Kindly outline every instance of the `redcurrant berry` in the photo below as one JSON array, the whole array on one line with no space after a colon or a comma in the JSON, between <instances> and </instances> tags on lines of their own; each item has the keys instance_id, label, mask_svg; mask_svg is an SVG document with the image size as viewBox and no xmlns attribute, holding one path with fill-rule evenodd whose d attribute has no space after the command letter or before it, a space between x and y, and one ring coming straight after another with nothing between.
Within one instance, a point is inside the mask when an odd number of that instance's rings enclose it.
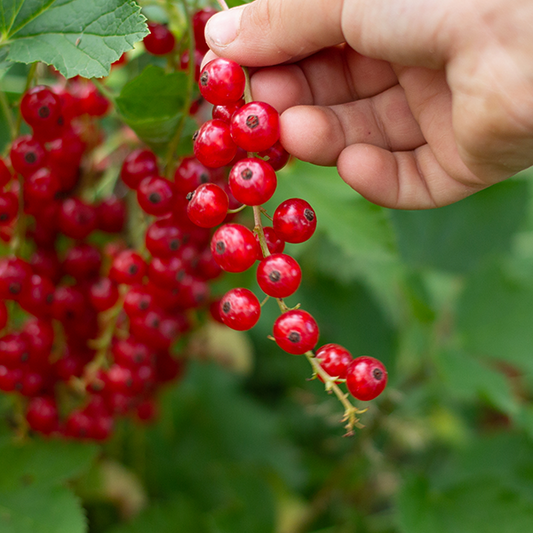
<instances>
[{"instance_id":1,"label":"redcurrant berry","mask_svg":"<svg viewBox=\"0 0 533 533\"><path fill-rule=\"evenodd\" d=\"M223 105L235 103L241 99L243 94L246 82L244 72L240 65L234 61L222 58L216 58L205 65L201 73L199 83L200 92L205 99L212 104L217 105Z\"/></svg>"},{"instance_id":2,"label":"redcurrant berry","mask_svg":"<svg viewBox=\"0 0 533 533\"><path fill-rule=\"evenodd\" d=\"M277 234L285 241L291 243L300 243L309 239L315 231L317 222L315 213L309 203L302 199L294 198L282 202L275 210L273 218L273 227Z\"/></svg>"},{"instance_id":3,"label":"redcurrant berry","mask_svg":"<svg viewBox=\"0 0 533 533\"><path fill-rule=\"evenodd\" d=\"M263 102L250 102L242 107L233 114L230 125L232 138L237 145L248 152L260 152L271 148L279 138L279 113L271 106Z\"/></svg>"},{"instance_id":4,"label":"redcurrant berry","mask_svg":"<svg viewBox=\"0 0 533 533\"><path fill-rule=\"evenodd\" d=\"M169 214L172 209L174 198L174 188L173 183L163 177L155 176L151 176L143 179L140 183L137 190L137 199L142 209L147 213L156 216L163 216Z\"/></svg>"},{"instance_id":5,"label":"redcurrant berry","mask_svg":"<svg viewBox=\"0 0 533 533\"><path fill-rule=\"evenodd\" d=\"M226 293L220 301L219 312L222 322L232 329L240 331L248 330L255 326L259 319L261 309L259 301L255 295L249 290L245 288L235 288Z\"/></svg>"},{"instance_id":6,"label":"redcurrant berry","mask_svg":"<svg viewBox=\"0 0 533 533\"><path fill-rule=\"evenodd\" d=\"M283 314L275 321L273 329L273 335L276 342L280 348L289 353L296 355L301 355L314 348L318 342L319 330L317 323L314 319L308 312L299 309L289 311Z\"/></svg>"},{"instance_id":7,"label":"redcurrant berry","mask_svg":"<svg viewBox=\"0 0 533 533\"><path fill-rule=\"evenodd\" d=\"M155 154L151 151L146 149L138 149L129 154L124 161L121 170L121 179L126 185L132 189L137 189L141 181L148 176L158 175L157 159Z\"/></svg>"},{"instance_id":8,"label":"redcurrant berry","mask_svg":"<svg viewBox=\"0 0 533 533\"><path fill-rule=\"evenodd\" d=\"M351 353L345 348L337 344L330 343L322 346L316 352L316 358L319 362L321 367L325 370L330 377L334 377L345 380L348 367L353 360Z\"/></svg>"},{"instance_id":9,"label":"redcurrant berry","mask_svg":"<svg viewBox=\"0 0 533 533\"><path fill-rule=\"evenodd\" d=\"M113 260L109 274L109 278L120 285L122 283L131 285L134 284L141 283L144 276L146 274L147 268L146 264L142 257L136 252L132 250L125 250L117 255Z\"/></svg>"},{"instance_id":10,"label":"redcurrant berry","mask_svg":"<svg viewBox=\"0 0 533 533\"><path fill-rule=\"evenodd\" d=\"M144 39L143 42L147 51L154 55L166 55L173 51L175 44L175 40L174 36L168 28L167 26L153 22L148 22L148 28L150 32Z\"/></svg>"},{"instance_id":11,"label":"redcurrant berry","mask_svg":"<svg viewBox=\"0 0 533 533\"><path fill-rule=\"evenodd\" d=\"M271 198L275 191L277 184L276 174L270 165L266 162L257 158L247 158L241 160L234 165L229 174L229 185L232 193L236 200L246 205L253 206L261 205L266 202Z\"/></svg>"},{"instance_id":12,"label":"redcurrant berry","mask_svg":"<svg viewBox=\"0 0 533 533\"><path fill-rule=\"evenodd\" d=\"M224 271L231 272L243 272L252 266L256 259L257 255L257 242L252 232L247 228L238 224L225 224L217 229L214 234L211 241L211 249L214 259Z\"/></svg>"},{"instance_id":13,"label":"redcurrant berry","mask_svg":"<svg viewBox=\"0 0 533 533\"><path fill-rule=\"evenodd\" d=\"M369 401L375 398L382 393L387 383L387 372L383 364L378 360L372 357L366 356L362 356L354 359L347 368L346 379L346 384L349 391L356 399L363 401Z\"/></svg>"},{"instance_id":14,"label":"redcurrant berry","mask_svg":"<svg viewBox=\"0 0 533 533\"><path fill-rule=\"evenodd\" d=\"M226 217L229 204L228 196L222 188L215 184L211 183L207 183L199 186L194 192L188 193L187 198L189 201L187 208L187 213L191 221L197 225L204 228L212 228L222 223Z\"/></svg>"},{"instance_id":15,"label":"redcurrant berry","mask_svg":"<svg viewBox=\"0 0 533 533\"><path fill-rule=\"evenodd\" d=\"M211 120L204 123L194 136L194 154L199 161L208 168L216 168L224 166L230 163L237 153L237 147L232 138L228 124L218 120Z\"/></svg>"},{"instance_id":16,"label":"redcurrant berry","mask_svg":"<svg viewBox=\"0 0 533 533\"><path fill-rule=\"evenodd\" d=\"M261 261L258 266L257 273L257 280L260 287L267 295L277 298L285 298L291 296L299 287L301 280L301 270L299 264L291 256L284 254L272 254Z\"/></svg>"},{"instance_id":17,"label":"redcurrant berry","mask_svg":"<svg viewBox=\"0 0 533 533\"><path fill-rule=\"evenodd\" d=\"M271 254L282 253L285 247L285 241L282 240L272 227L263 227L263 231L268 250ZM263 260L263 255L261 247L259 244L259 238L257 234L255 236L258 243L258 253L257 260Z\"/></svg>"}]
</instances>

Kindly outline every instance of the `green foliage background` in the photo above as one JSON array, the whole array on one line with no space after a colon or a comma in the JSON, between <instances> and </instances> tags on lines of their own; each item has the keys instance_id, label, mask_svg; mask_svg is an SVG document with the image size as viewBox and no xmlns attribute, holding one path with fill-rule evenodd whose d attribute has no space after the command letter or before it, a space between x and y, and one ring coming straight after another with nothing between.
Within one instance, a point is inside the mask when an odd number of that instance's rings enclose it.
<instances>
[{"instance_id":1,"label":"green foliage background","mask_svg":"<svg viewBox=\"0 0 533 533\"><path fill-rule=\"evenodd\" d=\"M295 162L279 173L279 186L269 210L288 197L304 197L316 210L319 230L308 243L288 247L303 265L303 285L288 304L300 303L320 322L321 342L343 343L355 355L369 354L382 360L389 370L389 386L361 418L365 426L350 438L342 438L341 405L316 381L309 381L311 370L304 359L282 353L267 337L278 311L272 302L265 306L259 325L250 333L251 350L235 338L219 348L226 362L192 362L183 381L163 394L159 422L145 429L129 419L121 422L112 441L103 446L35 439L23 445L14 440L5 415L0 429L0 532L7 533L140 533L145 531L215 533L520 533L533 529L533 326L533 172L529 171L451 206L425 212L393 211L370 204L342 182L335 170ZM54 64L66 75L101 76L108 73L110 63L146 33L137 6L129 1L100 2L20 0L2 3L0 54L6 61L29 63L37 59ZM124 120L154 148L164 146L182 126L181 152L188 150L191 125L182 121L184 74L164 72L164 64L138 53L126 69L109 77L106 86L117 93L117 119ZM1 84L11 102L20 96L27 67L3 62ZM92 39L80 50L74 45L79 35L64 35L68 17L75 12ZM231 286L244 285L259 293L252 273L227 276L214 290L221 293ZM116 26L99 24L103 17L114 17L128 15L131 25L118 36ZM47 56L45 41L66 50L58 62ZM3 114L0 140L4 148L9 140L8 125ZM171 11L170 25L183 32L183 18ZM5 414L12 411L12 398L1 396L0 409ZM40 8L44 14L28 22L28 10ZM161 95L147 107L138 104L150 94Z\"/></svg>"}]
</instances>

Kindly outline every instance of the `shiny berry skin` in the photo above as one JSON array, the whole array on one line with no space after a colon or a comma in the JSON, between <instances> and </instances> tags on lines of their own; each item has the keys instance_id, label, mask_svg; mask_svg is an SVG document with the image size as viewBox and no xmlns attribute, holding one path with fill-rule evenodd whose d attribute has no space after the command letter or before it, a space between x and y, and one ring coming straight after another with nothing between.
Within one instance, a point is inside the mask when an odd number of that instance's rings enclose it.
<instances>
[{"instance_id":1,"label":"shiny berry skin","mask_svg":"<svg viewBox=\"0 0 533 533\"><path fill-rule=\"evenodd\" d=\"M119 233L123 230L127 216L127 209L125 201L112 195L100 201L96 208L97 212L97 224L99 230L109 233Z\"/></svg>"},{"instance_id":2,"label":"shiny berry skin","mask_svg":"<svg viewBox=\"0 0 533 533\"><path fill-rule=\"evenodd\" d=\"M30 264L34 273L48 278L57 284L62 274L61 269L61 264L54 249L37 248L30 258Z\"/></svg>"},{"instance_id":3,"label":"shiny berry skin","mask_svg":"<svg viewBox=\"0 0 533 533\"><path fill-rule=\"evenodd\" d=\"M152 295L145 286L137 285L129 289L124 298L124 303L123 305L125 313L130 317L138 316L146 314L153 306L153 297Z\"/></svg>"},{"instance_id":4,"label":"shiny berry skin","mask_svg":"<svg viewBox=\"0 0 533 533\"><path fill-rule=\"evenodd\" d=\"M259 319L261 310L259 301L255 295L249 290L245 288L235 288L226 293L220 301L219 308L220 317L223 323L234 330L243 331L248 330L255 326Z\"/></svg>"},{"instance_id":5,"label":"shiny berry skin","mask_svg":"<svg viewBox=\"0 0 533 533\"><path fill-rule=\"evenodd\" d=\"M42 168L26 178L24 182L24 196L25 202L32 204L36 204L37 210L44 204L51 201L59 191L61 186L59 178L47 168Z\"/></svg>"},{"instance_id":6,"label":"shiny berry skin","mask_svg":"<svg viewBox=\"0 0 533 533\"><path fill-rule=\"evenodd\" d=\"M141 283L144 276L147 270L147 266L144 260L137 252L130 250L125 250L117 255L113 260L109 274L110 279L119 284L129 284L129 285Z\"/></svg>"},{"instance_id":7,"label":"shiny berry skin","mask_svg":"<svg viewBox=\"0 0 533 533\"><path fill-rule=\"evenodd\" d=\"M140 366L138 365L152 364L154 359L153 353L145 344L138 341L132 336L116 342L112 347L112 352L115 363L124 367L133 368Z\"/></svg>"},{"instance_id":8,"label":"shiny berry skin","mask_svg":"<svg viewBox=\"0 0 533 533\"><path fill-rule=\"evenodd\" d=\"M211 168L218 168L229 164L233 159L237 152L237 146L232 138L228 124L218 120L211 120L204 123L194 136L194 155L205 166Z\"/></svg>"},{"instance_id":9,"label":"shiny berry skin","mask_svg":"<svg viewBox=\"0 0 533 533\"><path fill-rule=\"evenodd\" d=\"M91 284L88 295L91 303L95 310L99 312L105 311L113 307L118 300L119 296L119 292L117 286L108 278L102 278L97 280Z\"/></svg>"},{"instance_id":10,"label":"shiny berry skin","mask_svg":"<svg viewBox=\"0 0 533 533\"><path fill-rule=\"evenodd\" d=\"M154 222L148 227L145 236L145 241L146 247L152 256L164 258L169 257L177 253L184 240L185 234L184 230L180 227L171 219L161 219Z\"/></svg>"},{"instance_id":11,"label":"shiny berry skin","mask_svg":"<svg viewBox=\"0 0 533 533\"><path fill-rule=\"evenodd\" d=\"M143 42L147 51L153 55L159 56L168 54L173 51L175 44L175 40L174 36L167 26L149 21L148 26L150 33L144 38Z\"/></svg>"},{"instance_id":12,"label":"shiny berry skin","mask_svg":"<svg viewBox=\"0 0 533 533\"><path fill-rule=\"evenodd\" d=\"M20 109L22 117L32 128L49 128L55 125L61 113L61 102L58 96L45 86L38 86L30 89L23 95L20 105Z\"/></svg>"},{"instance_id":13,"label":"shiny berry skin","mask_svg":"<svg viewBox=\"0 0 533 533\"><path fill-rule=\"evenodd\" d=\"M279 113L271 106L263 102L250 102L242 107L233 114L230 127L232 138L237 145L248 152L260 152L271 148L279 138Z\"/></svg>"},{"instance_id":14,"label":"shiny berry skin","mask_svg":"<svg viewBox=\"0 0 533 533\"><path fill-rule=\"evenodd\" d=\"M184 196L188 193L195 190L199 185L211 182L213 177L212 174L212 170L208 168L201 163L194 157L185 157L176 169L174 176L174 182L176 191L183 194Z\"/></svg>"},{"instance_id":15,"label":"shiny berry skin","mask_svg":"<svg viewBox=\"0 0 533 533\"><path fill-rule=\"evenodd\" d=\"M264 151L259 152L258 155L263 158L272 166L275 171L282 169L288 162L290 158L290 154L284 149L278 140L272 147Z\"/></svg>"},{"instance_id":16,"label":"shiny berry skin","mask_svg":"<svg viewBox=\"0 0 533 533\"><path fill-rule=\"evenodd\" d=\"M151 176L143 179L140 183L137 190L137 199L143 211L151 215L158 216L163 216L169 214L172 209L174 198L174 187L172 182L160 176Z\"/></svg>"},{"instance_id":17,"label":"shiny berry skin","mask_svg":"<svg viewBox=\"0 0 533 533\"><path fill-rule=\"evenodd\" d=\"M348 367L346 375L346 384L349 391L355 398L361 401L369 401L375 398L381 394L387 383L387 372L383 364L378 360L369 356L362 356L354 359Z\"/></svg>"},{"instance_id":18,"label":"shiny berry skin","mask_svg":"<svg viewBox=\"0 0 533 533\"><path fill-rule=\"evenodd\" d=\"M57 428L58 424L58 412L56 403L54 399L47 397L40 397L38 396L33 398L29 401L26 413L26 419L30 428L35 431L45 434L49 434Z\"/></svg>"},{"instance_id":19,"label":"shiny berry skin","mask_svg":"<svg viewBox=\"0 0 533 533\"><path fill-rule=\"evenodd\" d=\"M19 204L17 196L11 191L5 192L0 192L0 226L4 225L8 225L16 218L18 211Z\"/></svg>"},{"instance_id":20,"label":"shiny berry skin","mask_svg":"<svg viewBox=\"0 0 533 533\"><path fill-rule=\"evenodd\" d=\"M291 296L298 288L300 284L302 276L300 266L291 256L284 254L272 254L261 261L258 266L257 273L257 280L260 287L267 295L277 298L285 298Z\"/></svg>"},{"instance_id":21,"label":"shiny berry skin","mask_svg":"<svg viewBox=\"0 0 533 533\"><path fill-rule=\"evenodd\" d=\"M216 58L205 65L200 75L199 86L202 96L210 103L214 105L225 105L234 103L240 100L244 92L246 82L244 72L241 66L234 61L222 58Z\"/></svg>"},{"instance_id":22,"label":"shiny berry skin","mask_svg":"<svg viewBox=\"0 0 533 533\"><path fill-rule=\"evenodd\" d=\"M275 340L279 347L290 354L301 355L314 348L318 342L319 328L314 318L307 312L299 309L286 312L279 317L275 322L273 328L273 335Z\"/></svg>"},{"instance_id":23,"label":"shiny berry skin","mask_svg":"<svg viewBox=\"0 0 533 533\"><path fill-rule=\"evenodd\" d=\"M30 355L30 361L33 367L37 367L42 364L49 365L48 359L53 345L55 336L53 326L51 321L37 318L33 318L25 322L21 331L24 334L28 344L28 348Z\"/></svg>"},{"instance_id":24,"label":"shiny berry skin","mask_svg":"<svg viewBox=\"0 0 533 533\"><path fill-rule=\"evenodd\" d=\"M229 205L229 200L225 191L217 185L212 183L208 183L199 186L195 191L188 194L186 198L190 201L187 206L187 213L191 221L195 224L203 228L212 228L222 223L226 217Z\"/></svg>"},{"instance_id":25,"label":"shiny berry skin","mask_svg":"<svg viewBox=\"0 0 533 533\"><path fill-rule=\"evenodd\" d=\"M237 162L232 168L229 175L229 184L231 192L237 201L246 205L253 206L261 205L269 200L274 193L277 185L277 180L275 172L267 162L257 158L246 158Z\"/></svg>"},{"instance_id":26,"label":"shiny berry skin","mask_svg":"<svg viewBox=\"0 0 533 533\"><path fill-rule=\"evenodd\" d=\"M0 298L2 299L13 300L18 298L23 290L29 283L32 275L31 266L24 261L16 257L3 258L0 258Z\"/></svg>"},{"instance_id":27,"label":"shiny berry skin","mask_svg":"<svg viewBox=\"0 0 533 533\"><path fill-rule=\"evenodd\" d=\"M28 135L24 135L16 139L11 146L10 155L11 162L14 170L23 176L28 177L37 170L45 166L47 161L47 153L44 147L40 142Z\"/></svg>"},{"instance_id":28,"label":"shiny berry skin","mask_svg":"<svg viewBox=\"0 0 533 533\"><path fill-rule=\"evenodd\" d=\"M21 307L30 313L41 318L47 318L51 317L55 295L55 286L50 280L44 277L33 274L30 279L23 289L18 300Z\"/></svg>"},{"instance_id":29,"label":"shiny berry skin","mask_svg":"<svg viewBox=\"0 0 533 533\"><path fill-rule=\"evenodd\" d=\"M187 273L184 261L178 257L174 256L169 258L160 258L154 257L150 263L148 270L148 276L150 281L156 285L164 289L169 288L179 288Z\"/></svg>"},{"instance_id":30,"label":"shiny berry skin","mask_svg":"<svg viewBox=\"0 0 533 533\"><path fill-rule=\"evenodd\" d=\"M257 242L252 232L244 226L237 224L225 224L217 229L214 234L211 241L211 251L215 260L224 271L231 272L243 272L252 266L256 259L257 253Z\"/></svg>"},{"instance_id":31,"label":"shiny berry skin","mask_svg":"<svg viewBox=\"0 0 533 533\"><path fill-rule=\"evenodd\" d=\"M55 291L54 300L52 306L52 312L53 318L62 322L71 322L78 320L83 316L86 306L86 300L84 295L78 288L69 286L58 286Z\"/></svg>"},{"instance_id":32,"label":"shiny berry skin","mask_svg":"<svg viewBox=\"0 0 533 533\"><path fill-rule=\"evenodd\" d=\"M234 103L223 105L215 105L212 110L212 118L221 120L229 124L230 124L233 114L245 104L245 100L241 98L241 99Z\"/></svg>"},{"instance_id":33,"label":"shiny berry skin","mask_svg":"<svg viewBox=\"0 0 533 533\"><path fill-rule=\"evenodd\" d=\"M351 353L345 348L337 344L332 343L321 346L316 352L316 358L319 362L321 367L325 370L330 377L335 377L341 379L345 379L346 377L347 369L353 360Z\"/></svg>"},{"instance_id":34,"label":"shiny berry skin","mask_svg":"<svg viewBox=\"0 0 533 533\"><path fill-rule=\"evenodd\" d=\"M8 334L0 338L0 364L5 366L8 368L20 368L23 363L27 363L30 356L27 339L25 335L19 332Z\"/></svg>"},{"instance_id":35,"label":"shiny berry skin","mask_svg":"<svg viewBox=\"0 0 533 533\"><path fill-rule=\"evenodd\" d=\"M273 228L284 241L291 243L300 243L309 239L314 233L317 224L316 215L309 203L302 199L294 198L282 202L276 209L273 216Z\"/></svg>"},{"instance_id":36,"label":"shiny berry skin","mask_svg":"<svg viewBox=\"0 0 533 533\"><path fill-rule=\"evenodd\" d=\"M137 189L141 181L148 176L158 175L157 158L153 152L147 149L137 149L129 154L124 161L121 170L121 179L130 189Z\"/></svg>"},{"instance_id":37,"label":"shiny berry skin","mask_svg":"<svg viewBox=\"0 0 533 533\"><path fill-rule=\"evenodd\" d=\"M192 24L194 33L195 45L196 49L204 55L209 49L204 36L205 27L207 22L217 11L210 7L206 7L206 8L196 11L192 17Z\"/></svg>"},{"instance_id":38,"label":"shiny berry skin","mask_svg":"<svg viewBox=\"0 0 533 533\"><path fill-rule=\"evenodd\" d=\"M285 241L282 240L272 227L265 226L267 227L263 227L263 231L268 250L271 254L282 253L285 247ZM259 238L257 234L255 235L258 245L258 253L257 258L260 262L263 258L263 255L261 247L259 244Z\"/></svg>"},{"instance_id":39,"label":"shiny berry skin","mask_svg":"<svg viewBox=\"0 0 533 533\"><path fill-rule=\"evenodd\" d=\"M62 202L58 215L58 228L66 235L74 239L83 239L95 230L97 226L97 217L95 208L91 205L87 204L78 198L71 197Z\"/></svg>"},{"instance_id":40,"label":"shiny berry skin","mask_svg":"<svg viewBox=\"0 0 533 533\"><path fill-rule=\"evenodd\" d=\"M78 281L80 281L98 277L102 261L102 257L100 252L97 247L84 243L80 243L68 249L63 262L63 267L64 273L69 275Z\"/></svg>"}]
</instances>

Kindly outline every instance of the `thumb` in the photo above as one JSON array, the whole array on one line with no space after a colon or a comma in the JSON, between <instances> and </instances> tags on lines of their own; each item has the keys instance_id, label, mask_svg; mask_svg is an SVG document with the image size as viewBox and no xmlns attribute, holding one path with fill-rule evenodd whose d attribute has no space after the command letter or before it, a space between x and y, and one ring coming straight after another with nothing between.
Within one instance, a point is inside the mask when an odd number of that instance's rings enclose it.
<instances>
[{"instance_id":1,"label":"thumb","mask_svg":"<svg viewBox=\"0 0 533 533\"><path fill-rule=\"evenodd\" d=\"M441 67L446 60L453 42L453 30L457 25L457 0L443 0L439 2L423 0L256 0L248 4L218 13L208 20L205 32L207 43L216 55L230 59L246 66L268 66L301 59L321 49L346 42L356 51L366 56L411 66Z\"/></svg>"},{"instance_id":2,"label":"thumb","mask_svg":"<svg viewBox=\"0 0 533 533\"><path fill-rule=\"evenodd\" d=\"M205 31L206 41L215 54L235 61L246 66L262 66L278 64L289 60L293 61L309 55L323 48L345 42L341 27L342 0L256 0L248 4L217 13L208 20Z\"/></svg>"}]
</instances>

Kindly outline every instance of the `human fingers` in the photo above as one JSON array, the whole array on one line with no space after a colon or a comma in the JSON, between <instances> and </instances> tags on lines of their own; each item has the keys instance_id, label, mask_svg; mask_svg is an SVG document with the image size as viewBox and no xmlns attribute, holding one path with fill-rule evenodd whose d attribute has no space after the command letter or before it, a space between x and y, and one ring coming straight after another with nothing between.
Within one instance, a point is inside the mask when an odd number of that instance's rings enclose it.
<instances>
[{"instance_id":1,"label":"human fingers","mask_svg":"<svg viewBox=\"0 0 533 533\"><path fill-rule=\"evenodd\" d=\"M370 2L365 0L256 0L249 4L216 14L207 23L205 33L210 48L218 55L232 59L243 65L252 66L274 65L303 58L323 48L347 42L361 54L409 65L441 66L446 59L453 44L453 24L449 24L456 2L429 2L425 0L374 0Z\"/></svg>"},{"instance_id":2,"label":"human fingers","mask_svg":"<svg viewBox=\"0 0 533 533\"><path fill-rule=\"evenodd\" d=\"M346 45L324 49L296 63L258 69L252 76L252 94L255 99L268 102L280 112L297 105L337 105L372 96L386 90L399 82L389 62L367 58L359 54Z\"/></svg>"},{"instance_id":3,"label":"human fingers","mask_svg":"<svg viewBox=\"0 0 533 533\"><path fill-rule=\"evenodd\" d=\"M281 115L280 128L282 145L291 153L302 160L321 165L334 165L342 151L348 146L358 143L369 143L390 150L412 150L426 142L408 106L403 89L398 84L389 89L373 97L335 106L299 106L291 107Z\"/></svg>"},{"instance_id":4,"label":"human fingers","mask_svg":"<svg viewBox=\"0 0 533 533\"><path fill-rule=\"evenodd\" d=\"M340 154L337 167L340 176L353 188L370 201L388 208L401 209L426 209L444 206L460 200L486 187L486 184L476 183L475 175L466 183L452 175L439 163L431 147L427 143L413 151L394 152L368 144L356 144L348 147ZM461 175L463 179L470 172L465 168Z\"/></svg>"}]
</instances>

